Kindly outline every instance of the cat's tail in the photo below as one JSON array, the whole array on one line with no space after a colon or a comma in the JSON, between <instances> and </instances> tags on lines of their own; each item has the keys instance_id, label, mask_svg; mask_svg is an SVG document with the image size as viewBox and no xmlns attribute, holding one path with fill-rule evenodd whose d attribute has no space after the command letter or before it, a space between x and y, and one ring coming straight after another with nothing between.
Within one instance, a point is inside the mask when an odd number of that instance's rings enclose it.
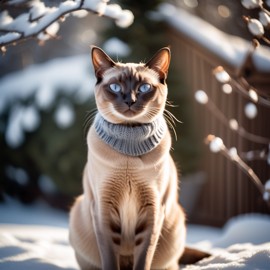
<instances>
[{"instance_id":1,"label":"cat's tail","mask_svg":"<svg viewBox=\"0 0 270 270\"><path fill-rule=\"evenodd\" d=\"M206 252L195 249L189 247L185 247L184 252L181 257L179 261L180 264L193 264L203 259L211 256L212 255Z\"/></svg>"}]
</instances>

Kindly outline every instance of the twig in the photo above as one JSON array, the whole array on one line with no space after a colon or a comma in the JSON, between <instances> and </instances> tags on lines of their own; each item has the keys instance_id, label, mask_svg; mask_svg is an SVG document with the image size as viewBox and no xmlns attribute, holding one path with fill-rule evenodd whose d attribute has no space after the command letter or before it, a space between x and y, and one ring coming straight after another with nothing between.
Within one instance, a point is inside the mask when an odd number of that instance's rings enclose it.
<instances>
[{"instance_id":1,"label":"twig","mask_svg":"<svg viewBox=\"0 0 270 270\"><path fill-rule=\"evenodd\" d=\"M250 100L254 101L253 102L255 101L251 99L249 94L245 88L238 82L235 80L231 78L231 82L235 87L235 91L236 91L244 96ZM269 100L258 95L258 97L256 103L267 107L270 108L270 100ZM256 92L258 92L255 88L251 88Z\"/></svg>"},{"instance_id":2,"label":"twig","mask_svg":"<svg viewBox=\"0 0 270 270\"><path fill-rule=\"evenodd\" d=\"M41 33L45 31L48 27L71 12L83 10L108 18L115 20L118 25L124 27L128 27L133 21L133 16L131 12L127 10L123 10L120 6L116 5L108 5L107 1L101 2L102 6L97 5L93 9L93 4L90 0L75 1L77 2L66 1L60 4L58 8L46 8L43 15L33 19L31 13L26 13L21 15L15 19L8 23L0 25L0 31L8 33L0 36L0 47L7 46L12 44L16 44L16 42L24 40L31 38L36 37Z\"/></svg>"},{"instance_id":3,"label":"twig","mask_svg":"<svg viewBox=\"0 0 270 270\"><path fill-rule=\"evenodd\" d=\"M238 154L237 153L235 148L234 151L229 150L224 144L221 139L213 135L208 135L205 140L205 143L211 146L211 142L212 143L217 139L222 142L219 146L219 148L215 150L215 152L219 152L234 163L240 168L242 172L249 176L249 177L263 197L264 197L264 193L266 192L264 185L261 183L260 179L250 166L249 166L242 160ZM270 199L266 201L268 207L270 208Z\"/></svg>"},{"instance_id":4,"label":"twig","mask_svg":"<svg viewBox=\"0 0 270 270\"><path fill-rule=\"evenodd\" d=\"M229 120L227 118L209 97L206 103L203 104L214 114L212 115L214 115L224 124L232 130L236 132L242 137L250 141L257 143L263 144L267 144L267 146L270 142L270 138L269 140L268 138L256 135L245 130L243 127L239 126L237 121L233 119ZM234 121L234 124L232 124L232 121Z\"/></svg>"}]
</instances>

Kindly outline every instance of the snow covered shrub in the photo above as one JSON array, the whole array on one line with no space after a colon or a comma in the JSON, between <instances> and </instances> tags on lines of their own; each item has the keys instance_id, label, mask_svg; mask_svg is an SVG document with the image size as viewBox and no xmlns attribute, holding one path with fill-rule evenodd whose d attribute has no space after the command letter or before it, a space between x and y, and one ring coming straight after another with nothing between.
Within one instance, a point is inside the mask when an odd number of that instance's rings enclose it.
<instances>
[{"instance_id":1,"label":"snow covered shrub","mask_svg":"<svg viewBox=\"0 0 270 270\"><path fill-rule=\"evenodd\" d=\"M95 106L91 96L91 87L94 83L91 76L89 55L54 60L42 65L38 65L27 68L24 72L20 72L9 75L0 80L1 88L0 98L2 102L0 104L0 146L1 150L0 169L1 173L0 192L3 198L4 193L18 198L25 203L29 203L40 197L61 208L67 208L72 198L81 192L81 174L86 157L86 150L84 132L84 123L87 112L91 111Z\"/></svg>"},{"instance_id":2,"label":"snow covered shrub","mask_svg":"<svg viewBox=\"0 0 270 270\"><path fill-rule=\"evenodd\" d=\"M84 104L75 104L73 99L64 95L59 95L52 106L49 111L37 111L41 120L39 126L33 131L24 131L24 138L12 145L10 139L6 137L2 129L0 133L1 143L1 151L4 159L1 158L1 188L4 193L17 197L24 202L31 202L41 196L53 204L57 204L57 206L66 207L65 202L54 202L62 197L65 199L71 198L81 192L80 179L86 157L86 151L83 127L86 111L90 110L94 103L87 99ZM12 107L0 115L1 126L7 126L12 109ZM64 107L63 103L72 104L72 108ZM68 120L69 114L73 115L72 121ZM33 102L30 99L25 102ZM56 116L58 111L59 115Z\"/></svg>"}]
</instances>

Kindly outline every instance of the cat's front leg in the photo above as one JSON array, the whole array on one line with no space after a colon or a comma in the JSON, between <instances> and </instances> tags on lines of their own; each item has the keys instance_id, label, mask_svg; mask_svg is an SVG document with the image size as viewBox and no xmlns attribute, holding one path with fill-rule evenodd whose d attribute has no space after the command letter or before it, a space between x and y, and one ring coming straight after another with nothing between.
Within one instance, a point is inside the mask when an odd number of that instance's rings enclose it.
<instances>
[{"instance_id":1,"label":"cat's front leg","mask_svg":"<svg viewBox=\"0 0 270 270\"><path fill-rule=\"evenodd\" d=\"M142 232L138 235L135 236L135 242L134 259L134 263L133 270L150 270L152 263L154 255L161 232L165 216L165 206L161 206L159 210L156 215L154 209L147 215L153 217L153 222L151 222L144 232Z\"/></svg>"},{"instance_id":2,"label":"cat's front leg","mask_svg":"<svg viewBox=\"0 0 270 270\"><path fill-rule=\"evenodd\" d=\"M93 219L93 225L97 241L97 243L101 259L102 269L103 270L120 270L119 263L119 256L115 251L113 245L113 243L108 235L108 231L106 227L104 227L104 223L100 222L99 220L98 211L96 207L92 203L91 208L91 212Z\"/></svg>"}]
</instances>

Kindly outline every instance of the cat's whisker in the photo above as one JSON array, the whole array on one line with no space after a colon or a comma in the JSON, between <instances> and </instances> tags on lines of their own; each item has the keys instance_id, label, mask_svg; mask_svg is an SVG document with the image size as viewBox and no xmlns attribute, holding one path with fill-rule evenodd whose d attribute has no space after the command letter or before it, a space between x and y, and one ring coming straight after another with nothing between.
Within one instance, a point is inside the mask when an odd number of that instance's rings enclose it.
<instances>
[{"instance_id":1,"label":"cat's whisker","mask_svg":"<svg viewBox=\"0 0 270 270\"><path fill-rule=\"evenodd\" d=\"M145 117L150 121L161 111L157 108L153 107L151 107L149 111L146 113Z\"/></svg>"},{"instance_id":2,"label":"cat's whisker","mask_svg":"<svg viewBox=\"0 0 270 270\"><path fill-rule=\"evenodd\" d=\"M163 115L165 119L170 127L175 127L176 126L175 122L167 115L165 114Z\"/></svg>"},{"instance_id":3,"label":"cat's whisker","mask_svg":"<svg viewBox=\"0 0 270 270\"><path fill-rule=\"evenodd\" d=\"M112 113L112 111L110 109L104 110L104 108L102 112L105 117L111 115Z\"/></svg>"},{"instance_id":4,"label":"cat's whisker","mask_svg":"<svg viewBox=\"0 0 270 270\"><path fill-rule=\"evenodd\" d=\"M112 108L108 107L109 108L103 108L102 111L103 116L106 116L104 117L108 116L108 117L113 114L112 111L113 111ZM114 109L116 109L115 107Z\"/></svg>"},{"instance_id":5,"label":"cat's whisker","mask_svg":"<svg viewBox=\"0 0 270 270\"><path fill-rule=\"evenodd\" d=\"M164 110L164 117L169 127L173 132L176 140L177 142L177 134L175 128L176 124L175 122L177 119L177 122L180 122L177 118L173 116L174 115L167 110Z\"/></svg>"},{"instance_id":6,"label":"cat's whisker","mask_svg":"<svg viewBox=\"0 0 270 270\"><path fill-rule=\"evenodd\" d=\"M86 135L88 131L88 130L92 123L94 119L97 112L97 108L96 108L92 109L93 110L87 112L83 126L84 130L84 134Z\"/></svg>"},{"instance_id":7,"label":"cat's whisker","mask_svg":"<svg viewBox=\"0 0 270 270\"><path fill-rule=\"evenodd\" d=\"M171 101L167 100L166 103L166 104L168 107L172 107L175 108L180 106L178 105L174 105Z\"/></svg>"},{"instance_id":8,"label":"cat's whisker","mask_svg":"<svg viewBox=\"0 0 270 270\"><path fill-rule=\"evenodd\" d=\"M166 114L174 121L179 122L177 123L182 123L173 113L166 109L164 111L165 115Z\"/></svg>"},{"instance_id":9,"label":"cat's whisker","mask_svg":"<svg viewBox=\"0 0 270 270\"><path fill-rule=\"evenodd\" d=\"M95 108L90 111L87 111L86 114L86 119L85 120L87 121L92 120L92 117L93 119L96 114L97 110L97 108Z\"/></svg>"}]
</instances>

